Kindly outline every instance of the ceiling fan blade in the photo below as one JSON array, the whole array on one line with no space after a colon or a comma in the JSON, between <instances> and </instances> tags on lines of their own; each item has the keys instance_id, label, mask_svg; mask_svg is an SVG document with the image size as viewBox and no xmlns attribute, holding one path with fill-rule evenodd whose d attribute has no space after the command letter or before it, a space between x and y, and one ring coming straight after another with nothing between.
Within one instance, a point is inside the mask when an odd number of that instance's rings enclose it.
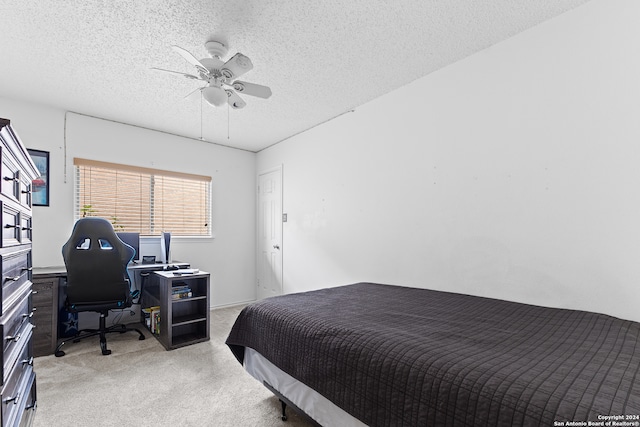
<instances>
[{"instance_id":1,"label":"ceiling fan blade","mask_svg":"<svg viewBox=\"0 0 640 427\"><path fill-rule=\"evenodd\" d=\"M203 87L198 87L200 88L197 88L192 91L184 97L185 99L189 97L193 94L198 91L202 91Z\"/></svg>"},{"instance_id":2,"label":"ceiling fan blade","mask_svg":"<svg viewBox=\"0 0 640 427\"><path fill-rule=\"evenodd\" d=\"M194 56L188 51L176 45L172 45L172 49L179 54L188 62L195 66L198 70L206 75L210 74L209 73L208 69Z\"/></svg>"},{"instance_id":3,"label":"ceiling fan blade","mask_svg":"<svg viewBox=\"0 0 640 427\"><path fill-rule=\"evenodd\" d=\"M221 68L221 72L224 77L228 79L236 78L244 74L252 69L253 65L250 59L246 56L240 53L236 53L233 57L228 60Z\"/></svg>"},{"instance_id":4,"label":"ceiling fan blade","mask_svg":"<svg viewBox=\"0 0 640 427\"><path fill-rule=\"evenodd\" d=\"M175 74L178 74L190 79L203 80L201 78L194 75L180 72L176 71L170 70L154 67L150 68L152 69Z\"/></svg>"},{"instance_id":5,"label":"ceiling fan blade","mask_svg":"<svg viewBox=\"0 0 640 427\"><path fill-rule=\"evenodd\" d=\"M236 92L232 90L228 89L225 89L226 92L228 96L228 103L232 108L236 109L240 109L245 107L246 106L246 102L240 98Z\"/></svg>"},{"instance_id":6,"label":"ceiling fan blade","mask_svg":"<svg viewBox=\"0 0 640 427\"><path fill-rule=\"evenodd\" d=\"M272 92L270 88L266 86L251 83L242 81L234 81L231 86L237 91L243 94L254 96L266 99L272 95Z\"/></svg>"}]
</instances>

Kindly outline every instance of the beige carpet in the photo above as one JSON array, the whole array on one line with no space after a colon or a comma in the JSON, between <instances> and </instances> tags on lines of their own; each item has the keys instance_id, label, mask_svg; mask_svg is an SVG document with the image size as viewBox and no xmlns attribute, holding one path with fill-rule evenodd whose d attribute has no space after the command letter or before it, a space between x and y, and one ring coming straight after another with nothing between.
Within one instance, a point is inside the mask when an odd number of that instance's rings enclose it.
<instances>
[{"instance_id":1,"label":"beige carpet","mask_svg":"<svg viewBox=\"0 0 640 427\"><path fill-rule=\"evenodd\" d=\"M67 426L267 426L306 427L310 425L288 408L289 421L280 421L280 403L264 386L244 371L224 342L233 322L242 307L232 307L211 311L211 341L166 352L157 340L146 331L147 339L139 341L135 333L109 334L107 339L112 355L102 356L97 336L80 343L68 343L64 345L65 356L60 358L49 356L36 358L34 364L37 377L37 408L34 427Z\"/></svg>"}]
</instances>

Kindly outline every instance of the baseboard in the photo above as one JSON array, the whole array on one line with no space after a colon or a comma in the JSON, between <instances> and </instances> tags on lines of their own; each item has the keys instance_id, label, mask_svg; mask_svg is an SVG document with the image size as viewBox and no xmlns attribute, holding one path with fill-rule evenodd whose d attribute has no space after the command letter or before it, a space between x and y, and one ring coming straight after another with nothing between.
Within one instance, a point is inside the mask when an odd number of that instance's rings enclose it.
<instances>
[{"instance_id":1,"label":"baseboard","mask_svg":"<svg viewBox=\"0 0 640 427\"><path fill-rule=\"evenodd\" d=\"M257 300L248 300L250 301L240 302L236 302L228 304L218 305L217 305L210 307L210 311L216 310L219 309L237 307L245 306L256 301Z\"/></svg>"}]
</instances>

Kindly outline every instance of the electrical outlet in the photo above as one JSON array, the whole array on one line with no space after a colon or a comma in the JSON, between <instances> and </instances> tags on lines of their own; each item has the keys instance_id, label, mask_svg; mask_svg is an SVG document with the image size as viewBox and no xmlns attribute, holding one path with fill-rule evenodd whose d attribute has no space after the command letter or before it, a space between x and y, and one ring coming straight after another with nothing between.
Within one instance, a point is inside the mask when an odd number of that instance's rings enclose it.
<instances>
[{"instance_id":1,"label":"electrical outlet","mask_svg":"<svg viewBox=\"0 0 640 427\"><path fill-rule=\"evenodd\" d=\"M287 215L285 212L282 216L282 220L283 222L287 222Z\"/></svg>"}]
</instances>

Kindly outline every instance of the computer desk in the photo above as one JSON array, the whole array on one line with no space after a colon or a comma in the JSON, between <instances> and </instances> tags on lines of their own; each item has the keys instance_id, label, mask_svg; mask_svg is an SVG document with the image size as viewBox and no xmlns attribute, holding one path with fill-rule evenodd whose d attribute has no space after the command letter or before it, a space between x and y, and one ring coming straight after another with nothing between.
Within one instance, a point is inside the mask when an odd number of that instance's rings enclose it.
<instances>
[{"instance_id":1,"label":"computer desk","mask_svg":"<svg viewBox=\"0 0 640 427\"><path fill-rule=\"evenodd\" d=\"M33 330L33 352L35 357L53 354L59 340L59 312L64 308L66 280L66 268L62 265L52 267L34 267L32 271L32 281L33 285L32 304L35 311L31 322L37 326ZM161 271L170 268L191 268L189 263L175 261L168 264L157 263L153 264L131 263L128 267L129 274L132 282L131 289L141 291L143 274L155 271ZM139 321L139 312L138 316L134 316L135 322Z\"/></svg>"}]
</instances>

